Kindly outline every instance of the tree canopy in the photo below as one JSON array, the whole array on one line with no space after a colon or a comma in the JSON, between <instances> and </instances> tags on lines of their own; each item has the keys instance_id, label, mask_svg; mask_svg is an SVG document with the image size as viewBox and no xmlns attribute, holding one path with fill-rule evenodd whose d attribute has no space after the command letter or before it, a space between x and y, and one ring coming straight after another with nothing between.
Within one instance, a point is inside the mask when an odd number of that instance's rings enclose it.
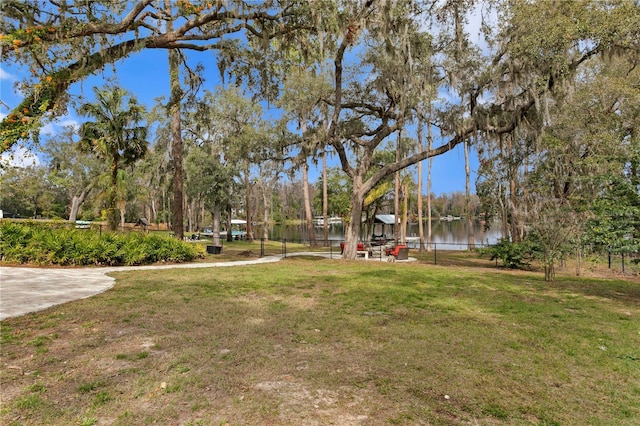
<instances>
[{"instance_id":1,"label":"tree canopy","mask_svg":"<svg viewBox=\"0 0 640 426\"><path fill-rule=\"evenodd\" d=\"M148 145L147 136L147 128L143 122L145 110L140 104L123 89L116 87L108 87L103 89L95 88L97 102L84 104L79 109L79 113L95 120L85 122L79 129L80 139L78 147L82 151L94 154L97 158L105 160L109 165L110 183L108 193L108 211L107 218L109 229L115 230L118 223L116 209L118 182L122 166L134 163L146 154Z\"/></svg>"},{"instance_id":2,"label":"tree canopy","mask_svg":"<svg viewBox=\"0 0 640 426\"><path fill-rule=\"evenodd\" d=\"M60 114L65 112L67 90L72 84L143 49L176 49L182 51L219 51L232 58L240 50L241 38L223 37L232 34L241 34L249 39L266 40L275 33L289 34L297 29L296 19L299 15L296 11L297 2L191 1L185 0L176 2L168 11L162 3L152 0L116 2L109 0L88 2L80 0L60 2L52 0L7 0L0 4L3 19L0 23L0 43L2 59L25 67L30 72L20 83L25 98L0 124L0 138L4 152L20 141L37 138L42 116L46 114ZM169 21L176 23L171 30L167 31Z\"/></svg>"},{"instance_id":3,"label":"tree canopy","mask_svg":"<svg viewBox=\"0 0 640 426\"><path fill-rule=\"evenodd\" d=\"M0 123L3 152L20 141L37 140L42 118L64 113L70 85L143 49L168 49L182 64L182 73L197 93L198 71L188 66L184 52L215 52L212 64L226 77L233 73L236 85L253 96L238 103L279 100L276 104L299 123L298 137L290 138L299 165L333 151L350 183L349 212L345 257L354 257L365 200L391 175L421 161L450 151L460 144L474 142L483 159L483 177L479 188L486 206L502 210L503 222L514 239L521 238L533 219L531 212L568 216L549 207L557 203L602 212L599 221L616 216L605 202L594 206L577 196L587 187L590 195L625 199L634 212L637 189L637 67L640 56L640 5L629 0L511 1L452 0L347 0L191 1L163 2L144 0L138 2L6 0L0 7L5 18L0 24L2 60L30 71L20 83L24 98ZM240 125L226 140L238 159L252 158L263 148L247 140L257 138L257 118L239 123L235 108L221 97L208 101L228 105L225 126ZM380 162L376 160L394 138L412 131L422 122L436 135L434 146ZM466 25L471 19L481 20L479 35L470 34ZM172 102L188 102L182 91L172 89ZM629 190L608 191L614 182L622 182ZM596 159L606 158L607 167L596 167ZM182 204L182 195L173 202Z\"/></svg>"}]
</instances>

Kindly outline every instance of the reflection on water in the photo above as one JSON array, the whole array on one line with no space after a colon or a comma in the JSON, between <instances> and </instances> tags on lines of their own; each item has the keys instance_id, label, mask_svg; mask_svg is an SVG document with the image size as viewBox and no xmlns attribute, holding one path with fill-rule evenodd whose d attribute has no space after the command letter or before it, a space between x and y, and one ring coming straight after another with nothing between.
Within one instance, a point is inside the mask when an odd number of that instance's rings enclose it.
<instances>
[{"instance_id":1,"label":"reflection on water","mask_svg":"<svg viewBox=\"0 0 640 426\"><path fill-rule=\"evenodd\" d=\"M467 225L466 221L455 220L453 221L438 221L432 221L432 242L445 249L466 249L469 239L467 233ZM495 224L491 229L485 231L483 224L476 222L473 225L473 241L476 246L495 244L501 237L501 233L499 224ZM418 227L418 223L407 226L407 238L419 236ZM418 244L416 240L415 244L416 248ZM426 226L424 231L426 235Z\"/></svg>"},{"instance_id":2,"label":"reflection on water","mask_svg":"<svg viewBox=\"0 0 640 426\"><path fill-rule=\"evenodd\" d=\"M438 248L447 249L466 249L468 241L466 221L455 220L449 221L433 220L432 225L432 243L436 244ZM308 229L303 225L273 225L268 232L270 240L309 241ZM496 243L501 237L500 225L496 223L488 230L484 231L484 225L476 222L473 226L474 243L478 246ZM342 241L344 237L344 224L329 224L329 241ZM419 231L417 222L407 226L408 246L417 248ZM324 232L322 227L316 227L314 230L316 241L322 241ZM387 227L385 233L388 238L393 238L393 232L391 227ZM262 236L262 230L260 225L253 235ZM361 238L370 241L371 235ZM376 234L381 233L380 229L376 228ZM426 237L426 223L423 228Z\"/></svg>"}]
</instances>

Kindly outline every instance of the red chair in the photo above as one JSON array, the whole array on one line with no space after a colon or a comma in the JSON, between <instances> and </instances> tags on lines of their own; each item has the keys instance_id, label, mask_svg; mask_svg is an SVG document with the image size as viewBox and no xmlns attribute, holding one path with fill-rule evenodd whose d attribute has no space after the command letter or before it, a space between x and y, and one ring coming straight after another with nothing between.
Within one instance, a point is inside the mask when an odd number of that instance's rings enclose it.
<instances>
[{"instance_id":1,"label":"red chair","mask_svg":"<svg viewBox=\"0 0 640 426\"><path fill-rule=\"evenodd\" d=\"M366 251L364 243L358 243L357 247L357 251ZM343 242L340 243L341 250L341 254L345 253L344 252L345 243Z\"/></svg>"},{"instance_id":2,"label":"red chair","mask_svg":"<svg viewBox=\"0 0 640 426\"><path fill-rule=\"evenodd\" d=\"M395 257L397 259L400 257L401 249L405 249L407 250L402 250L403 254L403 258L405 251L408 255L408 247L404 244L398 244L398 245L391 249L389 249L385 250L386 255ZM399 259L402 260L404 259Z\"/></svg>"}]
</instances>

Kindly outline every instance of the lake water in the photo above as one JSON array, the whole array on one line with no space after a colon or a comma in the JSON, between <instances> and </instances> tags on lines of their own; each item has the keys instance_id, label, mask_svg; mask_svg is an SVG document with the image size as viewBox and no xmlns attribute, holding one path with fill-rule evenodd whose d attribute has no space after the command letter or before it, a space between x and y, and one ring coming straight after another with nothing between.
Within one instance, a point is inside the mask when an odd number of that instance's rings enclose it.
<instances>
[{"instance_id":1,"label":"lake water","mask_svg":"<svg viewBox=\"0 0 640 426\"><path fill-rule=\"evenodd\" d=\"M457 220L447 221L433 220L432 225L432 243L436 244L438 248L453 250L466 249L468 241L466 221ZM305 225L273 225L269 232L270 240L309 241L308 231ZM473 226L474 243L478 246L496 243L501 237L501 232L499 224L494 224L490 229L485 231L482 224L475 222ZM344 241L344 224L329 224L329 241ZM417 223L407 224L407 236L409 240L408 245L412 247L418 247L417 239L419 232ZM323 227L314 227L316 241L323 241ZM258 225L254 231L254 237L258 238L262 237L262 228ZM394 237L390 226L385 231L388 238ZM383 231L379 228L374 231L378 234ZM426 236L426 223L423 230ZM371 236L367 236L364 240L369 240Z\"/></svg>"}]
</instances>

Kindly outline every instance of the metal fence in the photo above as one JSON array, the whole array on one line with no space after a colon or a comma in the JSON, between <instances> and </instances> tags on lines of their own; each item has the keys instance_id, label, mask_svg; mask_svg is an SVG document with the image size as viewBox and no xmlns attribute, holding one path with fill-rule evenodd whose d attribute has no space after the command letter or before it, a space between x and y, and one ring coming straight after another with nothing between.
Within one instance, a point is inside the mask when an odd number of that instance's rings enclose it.
<instances>
[{"instance_id":1,"label":"metal fence","mask_svg":"<svg viewBox=\"0 0 640 426\"><path fill-rule=\"evenodd\" d=\"M444 266L463 264L470 259L462 253L474 252L478 254L478 260L497 266L501 266L500 259L491 260L489 253L481 257L481 250L490 247L489 243L475 244L459 242L439 242L424 246L425 251L419 252L418 244L407 244L410 250L409 256L418 258L421 262ZM255 252L261 256L279 255L285 257L293 252L307 251L312 252L322 252L330 258L341 258L343 239L333 239L326 241L318 241L312 244L307 240L284 239L280 240L266 240L262 239L254 241ZM626 274L640 274L640 253L605 253L592 253L584 257L584 262L599 269L607 268L614 272ZM369 251L369 258L377 260L387 260L385 249L393 247L396 243L390 242L385 245L377 245L361 241ZM567 256L570 261L572 256ZM224 244L234 244L225 242Z\"/></svg>"},{"instance_id":2,"label":"metal fence","mask_svg":"<svg viewBox=\"0 0 640 426\"><path fill-rule=\"evenodd\" d=\"M629 253L624 253L607 252L606 255L606 259L597 259L603 262L606 261L608 269L625 274L628 273L640 273L640 253L635 252ZM603 254L601 258L605 257Z\"/></svg>"},{"instance_id":3,"label":"metal fence","mask_svg":"<svg viewBox=\"0 0 640 426\"><path fill-rule=\"evenodd\" d=\"M242 248L248 255L261 257L276 255L285 257L292 252L308 251L325 253L331 258L339 258L342 254L342 246L344 239L316 239L316 241L288 239L276 240L256 239L251 243L241 240ZM419 247L419 241L410 240L404 243L410 248L410 256L417 257L423 262L439 265L455 264L460 258L460 252L477 250L490 247L489 243L439 242L425 243L423 252L418 253ZM584 247L583 252L583 259L585 263L600 269L607 269L613 272L625 274L640 275L640 252L597 251L590 247ZM105 223L96 222L39 221L33 221L46 226L56 228L90 229L101 233L108 231ZM211 236L207 237L198 233L185 232L185 240L193 242L201 242L207 244L207 252L211 254L221 254L225 245L231 248L238 240L228 241L224 238L220 238L220 247L212 247ZM395 247L395 241L385 241L382 245L380 241L362 240L358 242L371 250L370 258L382 260L386 258L385 249ZM123 227L118 227L118 232L155 232L173 235L170 231L166 230L164 224L152 224L148 225L128 223ZM569 254L568 259L575 258ZM496 259L496 266L500 262ZM491 258L486 256L487 261Z\"/></svg>"},{"instance_id":4,"label":"metal fence","mask_svg":"<svg viewBox=\"0 0 640 426\"><path fill-rule=\"evenodd\" d=\"M287 257L290 253L303 251L314 252L321 252L331 258L340 258L342 255L344 239L337 239L323 240L312 243L307 240L284 239L280 240L255 239L253 243L242 242L242 246L262 257L276 255ZM424 251L417 255L419 248L417 244L406 244L409 249L409 256L414 257L418 256L421 261L436 264L446 264L458 258L461 252L473 250L489 246L486 244L448 243L432 243L424 247ZM366 249L359 252L367 251L369 259L384 260L388 258L386 251L397 245L391 241L384 244L360 241L359 244L363 244ZM222 245L232 249L236 242L223 241Z\"/></svg>"}]
</instances>

